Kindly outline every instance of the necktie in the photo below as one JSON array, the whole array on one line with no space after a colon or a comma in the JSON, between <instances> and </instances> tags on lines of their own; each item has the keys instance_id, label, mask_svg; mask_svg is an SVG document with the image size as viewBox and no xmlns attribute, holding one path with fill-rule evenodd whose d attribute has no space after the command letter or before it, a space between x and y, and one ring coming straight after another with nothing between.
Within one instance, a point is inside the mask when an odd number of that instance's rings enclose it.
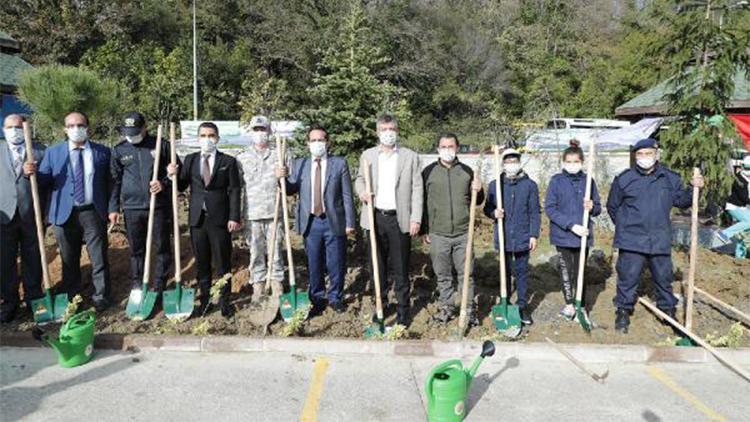
<instances>
[{"instance_id":1,"label":"necktie","mask_svg":"<svg viewBox=\"0 0 750 422\"><path fill-rule=\"evenodd\" d=\"M74 175L74 197L75 201L79 204L83 204L85 201L84 169L83 149L81 148L74 148L74 158L77 164L75 168Z\"/></svg>"},{"instance_id":2,"label":"necktie","mask_svg":"<svg viewBox=\"0 0 750 422\"><path fill-rule=\"evenodd\" d=\"M23 166L23 148L20 146L16 146L15 148L14 168L16 175L17 176L21 175Z\"/></svg>"},{"instance_id":3,"label":"necktie","mask_svg":"<svg viewBox=\"0 0 750 422\"><path fill-rule=\"evenodd\" d=\"M202 177L204 182L204 186L206 186L207 187L211 180L211 171L210 167L209 160L210 155L204 155L202 174Z\"/></svg>"},{"instance_id":4,"label":"necktie","mask_svg":"<svg viewBox=\"0 0 750 422\"><path fill-rule=\"evenodd\" d=\"M321 159L315 159L315 164L314 183L313 188L314 192L313 205L313 213L315 216L319 216L323 214L323 210L321 198Z\"/></svg>"}]
</instances>

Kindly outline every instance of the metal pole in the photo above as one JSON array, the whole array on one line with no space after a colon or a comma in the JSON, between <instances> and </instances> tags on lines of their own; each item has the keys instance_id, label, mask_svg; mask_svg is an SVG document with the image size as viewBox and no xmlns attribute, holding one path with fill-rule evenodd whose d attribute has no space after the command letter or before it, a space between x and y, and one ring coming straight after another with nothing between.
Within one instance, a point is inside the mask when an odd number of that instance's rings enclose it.
<instances>
[{"instance_id":1,"label":"metal pole","mask_svg":"<svg viewBox=\"0 0 750 422\"><path fill-rule=\"evenodd\" d=\"M198 93L197 70L197 41L196 18L196 0L193 0L193 120L198 120Z\"/></svg>"}]
</instances>

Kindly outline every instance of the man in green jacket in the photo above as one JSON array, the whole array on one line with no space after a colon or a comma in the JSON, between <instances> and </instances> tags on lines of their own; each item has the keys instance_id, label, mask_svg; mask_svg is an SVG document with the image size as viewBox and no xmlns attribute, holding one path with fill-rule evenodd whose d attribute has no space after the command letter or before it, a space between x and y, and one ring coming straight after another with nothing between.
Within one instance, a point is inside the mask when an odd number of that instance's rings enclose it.
<instances>
[{"instance_id":1,"label":"man in green jacket","mask_svg":"<svg viewBox=\"0 0 750 422\"><path fill-rule=\"evenodd\" d=\"M439 159L425 168L422 173L424 186L424 207L422 229L423 241L430 245L430 252L433 268L436 275L440 310L434 317L435 322L446 323L455 316L455 289L453 281L453 271L457 273L458 289L462 289L465 257L468 237L470 206L472 190L477 191L477 203L480 204L484 198L481 181L474 181L474 171L467 165L460 162L456 156L459 146L458 136L453 133L443 133L438 138L438 147ZM472 273L469 279L470 314L469 325L476 326L479 322L476 315L474 296L474 283ZM473 261L470 269L473 274Z\"/></svg>"}]
</instances>

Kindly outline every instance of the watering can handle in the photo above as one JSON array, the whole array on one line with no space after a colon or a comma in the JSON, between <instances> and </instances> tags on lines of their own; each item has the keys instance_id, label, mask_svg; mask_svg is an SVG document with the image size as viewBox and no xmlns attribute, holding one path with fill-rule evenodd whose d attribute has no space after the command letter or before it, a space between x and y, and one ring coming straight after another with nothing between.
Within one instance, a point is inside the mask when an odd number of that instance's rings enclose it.
<instances>
[{"instance_id":1,"label":"watering can handle","mask_svg":"<svg viewBox=\"0 0 750 422\"><path fill-rule=\"evenodd\" d=\"M436 374L452 367L456 367L461 369L463 365L461 361L457 359L453 359L444 362L433 368L428 377L425 387L425 391L428 398L432 396L432 382Z\"/></svg>"}]
</instances>

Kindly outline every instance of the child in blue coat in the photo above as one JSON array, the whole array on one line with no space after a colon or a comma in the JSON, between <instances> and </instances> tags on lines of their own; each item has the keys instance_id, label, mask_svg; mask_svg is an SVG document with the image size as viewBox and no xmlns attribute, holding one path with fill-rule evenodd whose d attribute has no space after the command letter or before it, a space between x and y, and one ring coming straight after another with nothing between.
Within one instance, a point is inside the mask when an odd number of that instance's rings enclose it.
<instances>
[{"instance_id":1,"label":"child in blue coat","mask_svg":"<svg viewBox=\"0 0 750 422\"><path fill-rule=\"evenodd\" d=\"M595 183L592 179L591 200L584 200L586 181L587 175L582 170L584 155L582 150L577 143L572 143L563 153L562 171L551 178L547 191L544 204L545 211L550 220L550 243L556 247L560 257L560 274L565 305L559 314L565 319L572 320L576 313L574 305L574 284L577 279L577 274L580 258L581 237L588 234L586 256L593 243L593 220L589 220L587 228L582 225L584 209L589 210L592 217L600 214L601 210L600 197Z\"/></svg>"},{"instance_id":2,"label":"child in blue coat","mask_svg":"<svg viewBox=\"0 0 750 422\"><path fill-rule=\"evenodd\" d=\"M520 153L513 149L507 149L502 153L503 171L501 178L502 184L503 208L497 209L497 203L495 181L490 182L488 189L489 193L484 208L484 212L487 217L496 220L494 238L495 248L499 250L498 229L498 222L502 221L504 230L506 274L510 285L510 275L515 274L517 294L517 303L523 324L528 325L534 324L531 315L527 308L527 295L528 265L530 252L536 249L538 239L540 232L541 215L538 188L536 183L528 177L522 169Z\"/></svg>"}]
</instances>

